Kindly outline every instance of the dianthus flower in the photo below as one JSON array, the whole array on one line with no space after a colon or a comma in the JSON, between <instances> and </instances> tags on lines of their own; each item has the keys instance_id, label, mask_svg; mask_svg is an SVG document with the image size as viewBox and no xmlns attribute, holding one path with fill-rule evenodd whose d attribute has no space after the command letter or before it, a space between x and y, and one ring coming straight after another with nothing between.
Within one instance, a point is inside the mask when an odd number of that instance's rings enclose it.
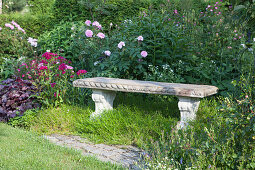
<instances>
[{"instance_id":1,"label":"dianthus flower","mask_svg":"<svg viewBox=\"0 0 255 170\"><path fill-rule=\"evenodd\" d=\"M55 59L62 60L66 60L64 57L60 56Z\"/></svg>"},{"instance_id":2,"label":"dianthus flower","mask_svg":"<svg viewBox=\"0 0 255 170\"><path fill-rule=\"evenodd\" d=\"M64 71L66 68L67 70L67 65L64 63L63 63L59 65L59 70Z\"/></svg>"},{"instance_id":3,"label":"dianthus flower","mask_svg":"<svg viewBox=\"0 0 255 170\"><path fill-rule=\"evenodd\" d=\"M52 83L50 84L52 88L53 87L57 84L55 83Z\"/></svg>"},{"instance_id":4,"label":"dianthus flower","mask_svg":"<svg viewBox=\"0 0 255 170\"><path fill-rule=\"evenodd\" d=\"M85 70L79 70L77 73L78 77L80 74L84 74L88 72Z\"/></svg>"},{"instance_id":5,"label":"dianthus flower","mask_svg":"<svg viewBox=\"0 0 255 170\"><path fill-rule=\"evenodd\" d=\"M48 64L49 63L45 60L41 60L40 63Z\"/></svg>"},{"instance_id":6,"label":"dianthus flower","mask_svg":"<svg viewBox=\"0 0 255 170\"><path fill-rule=\"evenodd\" d=\"M43 69L47 70L48 69L47 66L42 66L38 69L41 70L45 70Z\"/></svg>"},{"instance_id":7,"label":"dianthus flower","mask_svg":"<svg viewBox=\"0 0 255 170\"><path fill-rule=\"evenodd\" d=\"M57 54L48 52L46 52L41 56L47 59L48 60L52 58L53 56L57 56Z\"/></svg>"}]
</instances>

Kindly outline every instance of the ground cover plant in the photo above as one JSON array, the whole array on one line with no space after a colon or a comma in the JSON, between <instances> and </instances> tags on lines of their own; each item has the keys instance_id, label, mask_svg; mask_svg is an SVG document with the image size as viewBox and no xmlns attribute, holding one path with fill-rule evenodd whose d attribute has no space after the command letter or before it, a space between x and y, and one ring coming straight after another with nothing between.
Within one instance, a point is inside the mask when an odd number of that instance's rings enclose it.
<instances>
[{"instance_id":1,"label":"ground cover plant","mask_svg":"<svg viewBox=\"0 0 255 170\"><path fill-rule=\"evenodd\" d=\"M254 159L255 121L254 113L255 61L254 49L255 38L253 26L253 11L254 3L250 1L215 0L211 1L183 0L166 1L160 0L150 1L148 6L136 6L134 11L137 15L123 17L121 10L118 16L111 17L115 10L109 2L75 1L65 1L67 6L74 5L73 11L65 13L65 21L58 21L63 16L58 12L52 15L51 11L47 10L48 15L56 19L56 24L38 37L37 47L30 47L37 41L20 32L19 27L13 28L10 20L3 23L10 23L2 28L2 35L11 37L10 39L0 38L4 45L3 55L7 56L0 65L0 78L5 79L14 75L20 78L33 83L36 88L35 92L38 100L44 105L40 109L26 111L23 116L18 116L8 121L10 125L34 131L40 134L48 134L55 133L80 135L98 143L117 144L131 144L146 149L144 156L146 167L150 169L219 169L255 169ZM190 123L190 127L185 130L176 131L175 126L179 118L176 98L164 96L137 94L118 94L114 104L116 109L105 113L99 120L91 121L89 117L94 108L94 103L90 97L91 91L72 87L73 79L99 76L158 81L216 85L220 90L218 96L202 100L198 112L197 120ZM25 44L26 48L22 51L7 51L12 40L18 44L17 50ZM78 5L83 3L90 5L80 16L76 15L82 7ZM38 6L34 8L33 14L42 13ZM56 7L60 1L48 1ZM131 2L125 1L122 6L128 6ZM103 20L98 16L104 16ZM243 17L247 19L244 23Z\"/></svg>"},{"instance_id":2,"label":"ground cover plant","mask_svg":"<svg viewBox=\"0 0 255 170\"><path fill-rule=\"evenodd\" d=\"M40 106L39 104L35 102L33 95L35 95L35 91L36 87L29 81L20 79L21 78L17 78L15 79L8 79L0 82L0 121L4 121L6 122L11 118L13 118L17 116L22 116L23 114L26 110L35 108Z\"/></svg>"}]
</instances>

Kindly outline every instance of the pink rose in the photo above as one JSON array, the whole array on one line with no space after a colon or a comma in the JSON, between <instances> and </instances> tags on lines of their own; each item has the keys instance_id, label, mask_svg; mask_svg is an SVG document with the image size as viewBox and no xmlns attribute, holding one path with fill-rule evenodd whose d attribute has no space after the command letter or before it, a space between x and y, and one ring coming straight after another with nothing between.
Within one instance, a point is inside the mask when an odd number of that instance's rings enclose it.
<instances>
[{"instance_id":1,"label":"pink rose","mask_svg":"<svg viewBox=\"0 0 255 170\"><path fill-rule=\"evenodd\" d=\"M90 20L86 20L85 23L88 27L89 26L91 25L91 21Z\"/></svg>"},{"instance_id":2,"label":"pink rose","mask_svg":"<svg viewBox=\"0 0 255 170\"><path fill-rule=\"evenodd\" d=\"M103 33L99 32L97 35L98 37L102 39L106 37L105 36Z\"/></svg>"},{"instance_id":3,"label":"pink rose","mask_svg":"<svg viewBox=\"0 0 255 170\"><path fill-rule=\"evenodd\" d=\"M94 26L98 27L100 25L99 22L95 21L92 23L92 26Z\"/></svg>"},{"instance_id":4,"label":"pink rose","mask_svg":"<svg viewBox=\"0 0 255 170\"><path fill-rule=\"evenodd\" d=\"M143 41L143 37L141 36L140 36L136 39L139 41Z\"/></svg>"},{"instance_id":5,"label":"pink rose","mask_svg":"<svg viewBox=\"0 0 255 170\"><path fill-rule=\"evenodd\" d=\"M92 37L93 36L93 32L90 30L86 30L85 35L88 37Z\"/></svg>"},{"instance_id":6,"label":"pink rose","mask_svg":"<svg viewBox=\"0 0 255 170\"><path fill-rule=\"evenodd\" d=\"M104 54L108 56L112 55L111 54L111 52L109 51L105 51Z\"/></svg>"},{"instance_id":7,"label":"pink rose","mask_svg":"<svg viewBox=\"0 0 255 170\"><path fill-rule=\"evenodd\" d=\"M148 54L146 51L142 51L141 54L141 56L145 58Z\"/></svg>"},{"instance_id":8,"label":"pink rose","mask_svg":"<svg viewBox=\"0 0 255 170\"><path fill-rule=\"evenodd\" d=\"M96 27L100 30L103 28L101 27L103 26L99 25Z\"/></svg>"},{"instance_id":9,"label":"pink rose","mask_svg":"<svg viewBox=\"0 0 255 170\"><path fill-rule=\"evenodd\" d=\"M121 49L122 49L123 46L125 46L125 44L122 40L118 45L118 48Z\"/></svg>"}]
</instances>

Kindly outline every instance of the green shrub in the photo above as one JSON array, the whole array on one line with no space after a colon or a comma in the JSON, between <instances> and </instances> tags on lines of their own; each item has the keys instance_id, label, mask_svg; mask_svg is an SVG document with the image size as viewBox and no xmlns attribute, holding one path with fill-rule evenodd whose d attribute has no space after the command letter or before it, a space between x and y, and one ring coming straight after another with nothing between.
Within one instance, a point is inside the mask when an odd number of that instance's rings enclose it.
<instances>
[{"instance_id":1,"label":"green shrub","mask_svg":"<svg viewBox=\"0 0 255 170\"><path fill-rule=\"evenodd\" d=\"M111 23L118 24L124 18L129 18L133 16L137 16L141 10L146 9L150 6L148 1L135 0L137 1L127 0L121 0L123 1L117 0L104 1L100 0L99 1L91 0L93 1L87 0L56 0L54 4L54 16L58 22L59 21L61 20L68 21L79 21L84 20L84 21L89 18L91 18L98 21L104 25L108 25Z\"/></svg>"},{"instance_id":2,"label":"green shrub","mask_svg":"<svg viewBox=\"0 0 255 170\"><path fill-rule=\"evenodd\" d=\"M44 15L46 14L51 15L53 12L53 5L55 1L56 0L28 0L28 2L27 2L29 6L29 11L34 14L39 14Z\"/></svg>"},{"instance_id":3,"label":"green shrub","mask_svg":"<svg viewBox=\"0 0 255 170\"><path fill-rule=\"evenodd\" d=\"M26 4L26 0L3 0L3 11L4 13L8 13L17 11L21 11L25 6Z\"/></svg>"},{"instance_id":4,"label":"green shrub","mask_svg":"<svg viewBox=\"0 0 255 170\"><path fill-rule=\"evenodd\" d=\"M22 57L17 58L19 59L11 58L1 58L0 61L1 61L0 64L0 80L4 80L8 78L12 78L12 77L16 71L16 70L18 67L18 65L23 64L21 63L25 62L26 58Z\"/></svg>"},{"instance_id":5,"label":"green shrub","mask_svg":"<svg viewBox=\"0 0 255 170\"><path fill-rule=\"evenodd\" d=\"M250 101L250 97L246 97L239 101L233 101L228 98L222 99L226 105L222 108L215 101L211 101L204 104L202 103L203 107L200 107L198 114L202 114L195 122L191 123L192 127L182 131L168 133L164 132L159 140L155 141L151 141L151 144L147 146L149 154L144 155L147 161L147 166L153 169L157 167L160 169L167 169L163 167L175 169L175 168L182 169L211 169L254 169L255 165L254 139L255 133L254 123L255 119L254 112L254 101ZM219 110L215 109L218 107L222 109Z\"/></svg>"},{"instance_id":6,"label":"green shrub","mask_svg":"<svg viewBox=\"0 0 255 170\"><path fill-rule=\"evenodd\" d=\"M33 54L34 49L28 41L27 38L28 38L25 30L18 24L14 21L7 23L2 23L5 24L0 26L2 26L0 32L0 42L1 46L0 51L0 61L1 61L3 57L8 58L28 57L29 56L32 54Z\"/></svg>"},{"instance_id":7,"label":"green shrub","mask_svg":"<svg viewBox=\"0 0 255 170\"><path fill-rule=\"evenodd\" d=\"M62 48L63 55L72 60L79 69L86 68L94 76L104 76L124 78L153 80L157 81L180 82L202 84L211 84L219 87L221 94L234 91L234 87L231 83L233 80L238 79L241 74L247 74L251 73L253 66L252 46L248 48L243 48L241 44L247 42L242 32L242 27L234 27L228 22L231 17L230 13L226 11L223 3L219 2L205 7L203 11L196 11L196 8L181 7L175 6L171 2L161 3L160 10L151 9L146 12L141 13L139 17L134 17L129 20L125 20L115 28L106 26L101 28L103 33L107 33L105 38L101 42L95 35L101 30L95 30L94 37L88 39L84 34L87 29L95 29L80 22L70 22L57 26L54 30L43 35L41 39L42 49L57 51ZM122 41L127 44L121 51L117 47L118 43ZM146 58L141 58L140 51L147 51L148 55ZM107 50L111 51L111 56L108 57L102 53ZM144 40L138 43L136 37L143 36Z\"/></svg>"},{"instance_id":8,"label":"green shrub","mask_svg":"<svg viewBox=\"0 0 255 170\"><path fill-rule=\"evenodd\" d=\"M84 26L84 22L61 22L60 24L55 26L51 31L47 31L39 36L38 41L40 49L41 54L47 50L51 50L53 52L61 53L61 55L73 61L75 61L75 59L73 58L77 57L77 54L73 52L72 46L74 33L78 31L83 24Z\"/></svg>"}]
</instances>

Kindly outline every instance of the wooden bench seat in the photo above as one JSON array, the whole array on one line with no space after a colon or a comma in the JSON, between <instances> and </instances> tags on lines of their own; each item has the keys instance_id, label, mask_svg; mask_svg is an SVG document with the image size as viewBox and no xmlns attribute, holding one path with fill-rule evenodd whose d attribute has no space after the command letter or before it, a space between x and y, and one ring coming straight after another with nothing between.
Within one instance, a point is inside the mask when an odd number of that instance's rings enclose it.
<instances>
[{"instance_id":1,"label":"wooden bench seat","mask_svg":"<svg viewBox=\"0 0 255 170\"><path fill-rule=\"evenodd\" d=\"M214 86L204 85L185 84L173 83L169 83L148 81L132 80L111 78L99 77L94 78L78 79L73 82L73 87L90 88L93 90L92 98L95 103L95 112L91 115L92 119L98 116L105 110L113 109L113 102L116 95L116 91L127 92L147 93L152 94L156 94L173 95L177 96L179 100L178 105L181 115L181 119L178 126L182 128L186 126L188 121L195 119L197 110L200 102L200 98L206 97L217 93L218 88Z\"/></svg>"}]
</instances>

